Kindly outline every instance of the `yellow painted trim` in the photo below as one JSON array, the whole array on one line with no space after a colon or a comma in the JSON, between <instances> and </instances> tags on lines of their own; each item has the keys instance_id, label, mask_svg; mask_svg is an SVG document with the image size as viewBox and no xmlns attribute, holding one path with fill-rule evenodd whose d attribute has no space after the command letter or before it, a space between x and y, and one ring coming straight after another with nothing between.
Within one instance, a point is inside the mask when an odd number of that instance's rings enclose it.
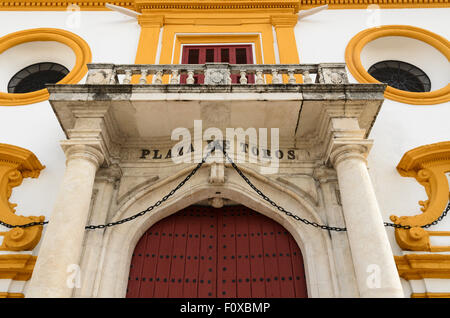
<instances>
[{"instance_id":1,"label":"yellow painted trim","mask_svg":"<svg viewBox=\"0 0 450 318\"><path fill-rule=\"evenodd\" d=\"M450 255L438 254L407 254L409 255L398 256L394 256L395 261L399 275L406 280L418 280L426 278L431 278L450 279Z\"/></svg>"},{"instance_id":2,"label":"yellow painted trim","mask_svg":"<svg viewBox=\"0 0 450 318\"><path fill-rule=\"evenodd\" d=\"M33 216L25 217L16 214L15 208L18 204L14 204L9 201L13 188L20 185L23 179L27 177L37 178L42 170L45 168L31 151L16 146L5 144L0 144L0 220L11 225L20 225L35 222L44 221L45 216ZM13 251L32 250L40 240L42 231L42 226L34 226L26 228L14 228L6 232L0 232L0 236L4 237L0 246L0 250Z\"/></svg>"},{"instance_id":3,"label":"yellow painted trim","mask_svg":"<svg viewBox=\"0 0 450 318\"><path fill-rule=\"evenodd\" d=\"M5 1L1 0L0 3L0 10L7 11L66 11L69 5L77 5L81 10L88 11L109 11L109 9L105 7L105 3L109 3L126 7L130 9L134 9L134 0L128 1L119 1L115 0L103 1L97 1L93 2L72 0L54 0L50 2L40 0L26 1L15 2L13 1Z\"/></svg>"},{"instance_id":4,"label":"yellow painted trim","mask_svg":"<svg viewBox=\"0 0 450 318\"><path fill-rule=\"evenodd\" d=\"M301 0L296 2L296 5L302 9L307 9L318 6L328 4L330 9L366 9L370 5L377 5L382 9L422 8L445 8L450 6L448 0L434 0L422 1L400 0L390 0L389 2L384 0ZM118 0L89 2L85 1L58 0L49 2L37 0L31 1L22 1L18 2L10 1L0 1L0 10L7 11L66 11L68 5L73 4L79 6L81 10L90 11L105 11L110 10L105 7L105 3L109 3L125 7L131 9L136 9L140 3L150 2L152 1L136 1L132 0L126 1L116 1ZM231 5L232 3L243 6L255 6L255 1L244 1L222 1ZM167 6L173 3L172 6L179 5L180 1L175 1L160 1L159 3ZM219 1L210 0L208 1L202 1L205 7ZM258 1L268 5L274 1ZM191 1L197 4L203 5L200 1ZM278 1L279 5L288 1Z\"/></svg>"},{"instance_id":5,"label":"yellow painted trim","mask_svg":"<svg viewBox=\"0 0 450 318\"><path fill-rule=\"evenodd\" d=\"M450 42L444 38L432 32L416 27L405 25L387 25L385 26L377 27L364 30L355 35L350 41L347 46L345 54L346 63L349 70L356 80L362 83L381 83L372 77L362 65L360 56L362 50L366 44L380 37L393 36L409 37L426 43L432 46L442 53L450 61ZM448 85L440 89L434 91L422 93L410 92L399 90L389 86L386 88L385 95L386 98L408 104L417 105L427 105L443 103L450 101L450 83Z\"/></svg>"},{"instance_id":6,"label":"yellow painted trim","mask_svg":"<svg viewBox=\"0 0 450 318\"><path fill-rule=\"evenodd\" d=\"M22 293L12 293L4 292L0 292L0 298L24 298L24 294Z\"/></svg>"},{"instance_id":7,"label":"yellow painted trim","mask_svg":"<svg viewBox=\"0 0 450 318\"><path fill-rule=\"evenodd\" d=\"M9 254L7 255L0 255L0 279L10 279L22 281L26 281L30 279L36 262L37 257L32 255L24 254Z\"/></svg>"},{"instance_id":8,"label":"yellow painted trim","mask_svg":"<svg viewBox=\"0 0 450 318\"><path fill-rule=\"evenodd\" d=\"M58 83L63 84L74 84L79 82L87 72L87 64L92 61L92 55L88 44L82 38L75 34L66 30L49 28L39 28L37 29L31 29L15 32L7 35L0 38L0 54L14 46L28 42L39 41L54 41L59 42L68 46L72 49L76 57L76 61L72 70ZM20 94L16 94L0 92L0 106L8 106L25 105L39 102L49 99L49 94L46 88L35 92Z\"/></svg>"},{"instance_id":9,"label":"yellow painted trim","mask_svg":"<svg viewBox=\"0 0 450 318\"><path fill-rule=\"evenodd\" d=\"M429 236L445 236L450 233L447 231L428 231L420 227L435 221L440 216L448 204L450 191L446 173L450 171L450 141L445 141L415 148L405 153L397 166L397 170L402 177L412 177L423 186L428 197L427 201L418 201L421 206L421 213L411 216L404 216L400 217L393 215L390 218L395 224L408 225L413 228L407 229L395 228L395 235L397 243L403 250L426 251L435 252L450 251L450 246L431 246Z\"/></svg>"},{"instance_id":10,"label":"yellow painted trim","mask_svg":"<svg viewBox=\"0 0 450 318\"><path fill-rule=\"evenodd\" d=\"M426 293L413 293L411 294L411 298L450 298L450 293L434 293L428 292Z\"/></svg>"}]
</instances>

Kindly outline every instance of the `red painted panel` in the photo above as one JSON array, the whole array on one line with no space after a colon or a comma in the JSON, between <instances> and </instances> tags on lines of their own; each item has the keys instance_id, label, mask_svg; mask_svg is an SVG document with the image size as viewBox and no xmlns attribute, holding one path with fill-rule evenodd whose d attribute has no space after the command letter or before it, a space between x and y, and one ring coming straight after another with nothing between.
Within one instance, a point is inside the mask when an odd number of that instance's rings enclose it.
<instances>
[{"instance_id":1,"label":"red painted panel","mask_svg":"<svg viewBox=\"0 0 450 318\"><path fill-rule=\"evenodd\" d=\"M141 282L139 296L142 297L153 297L154 291L156 270L159 256L159 248L162 224L163 223L157 223L150 229L137 245L137 249L141 245L146 249L142 254L145 258L141 275Z\"/></svg>"},{"instance_id":2,"label":"red painted panel","mask_svg":"<svg viewBox=\"0 0 450 318\"><path fill-rule=\"evenodd\" d=\"M209 62L227 62L231 64L254 64L253 60L252 45L194 45L192 46L183 46L182 57L182 64L203 64ZM204 75L194 75L195 84L200 84L204 83ZM231 75L232 83L239 83L240 75ZM182 75L180 78L180 83L186 83L187 75ZM254 75L247 76L248 83L254 83Z\"/></svg>"},{"instance_id":3,"label":"red painted panel","mask_svg":"<svg viewBox=\"0 0 450 318\"><path fill-rule=\"evenodd\" d=\"M217 298L229 298L236 297L236 252L235 229L235 218L232 209L218 214L219 221L218 222L218 239L217 250L218 254L217 277Z\"/></svg>"},{"instance_id":4,"label":"red painted panel","mask_svg":"<svg viewBox=\"0 0 450 318\"><path fill-rule=\"evenodd\" d=\"M200 215L201 229L199 267L199 280L198 297L203 298L212 297L216 297L217 254L217 218L213 210L201 207L197 207L198 212Z\"/></svg>"},{"instance_id":5,"label":"red painted panel","mask_svg":"<svg viewBox=\"0 0 450 318\"><path fill-rule=\"evenodd\" d=\"M303 258L300 250L294 239L291 235L287 234L289 238L290 247L291 253L291 258L293 273L292 280L294 284L295 290L295 297L299 298L302 297L307 297L307 291L305 273L304 269Z\"/></svg>"},{"instance_id":6,"label":"red painted panel","mask_svg":"<svg viewBox=\"0 0 450 318\"><path fill-rule=\"evenodd\" d=\"M237 262L236 266L237 292L237 298L249 298L252 296L251 289L251 283L250 252L249 239L248 216L249 210L241 207L237 207L235 216L236 220L235 224L236 228L236 258Z\"/></svg>"},{"instance_id":7,"label":"red painted panel","mask_svg":"<svg viewBox=\"0 0 450 318\"><path fill-rule=\"evenodd\" d=\"M291 298L295 297L295 293L294 284L289 279L289 277L293 277L291 255L291 251L289 241L287 234L288 233L284 228L277 224L274 224L275 237L276 241L278 262L279 268L279 275L278 279L280 284L281 297L286 298Z\"/></svg>"},{"instance_id":8,"label":"red painted panel","mask_svg":"<svg viewBox=\"0 0 450 318\"><path fill-rule=\"evenodd\" d=\"M254 212L249 212L250 216L251 222L249 222L249 231L250 235L249 239L250 253L250 259L252 279L252 298L260 298L265 297L266 293L265 284L265 279L264 260L263 256L264 252L263 247L262 232L262 228L261 223L258 217L258 213Z\"/></svg>"},{"instance_id":9,"label":"red painted panel","mask_svg":"<svg viewBox=\"0 0 450 318\"><path fill-rule=\"evenodd\" d=\"M191 206L155 224L144 234L136 246L131 262L127 297L174 297L178 298L215 297L231 298L296 297L307 297L306 283L301 252L291 235L279 224L266 217L243 206L230 206L219 209L200 206Z\"/></svg>"},{"instance_id":10,"label":"red painted panel","mask_svg":"<svg viewBox=\"0 0 450 318\"><path fill-rule=\"evenodd\" d=\"M170 298L183 298L184 271L185 267L185 262L186 246L187 242L186 238L188 230L188 224L185 220L187 212L185 211L176 214L172 217L175 223L173 237L174 235L173 241L172 262L170 270L169 295Z\"/></svg>"},{"instance_id":11,"label":"red painted panel","mask_svg":"<svg viewBox=\"0 0 450 318\"><path fill-rule=\"evenodd\" d=\"M156 280L154 290L154 298L163 298L168 297L168 290L173 249L173 237L174 219L169 217L166 221L161 223L161 232L159 235L160 239L159 250L159 256L156 271Z\"/></svg>"},{"instance_id":12,"label":"red painted panel","mask_svg":"<svg viewBox=\"0 0 450 318\"><path fill-rule=\"evenodd\" d=\"M195 207L189 211L185 221L188 223L187 245L185 259L185 272L184 276L183 297L192 298L198 297L197 289L198 285L199 265L200 239L199 235L201 226L199 218L195 216Z\"/></svg>"}]
</instances>

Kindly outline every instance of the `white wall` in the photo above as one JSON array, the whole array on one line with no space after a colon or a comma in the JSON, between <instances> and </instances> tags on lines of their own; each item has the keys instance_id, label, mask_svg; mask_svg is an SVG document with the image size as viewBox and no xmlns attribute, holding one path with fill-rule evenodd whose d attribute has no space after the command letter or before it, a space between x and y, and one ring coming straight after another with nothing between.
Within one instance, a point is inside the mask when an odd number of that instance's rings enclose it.
<instances>
[{"instance_id":1,"label":"white wall","mask_svg":"<svg viewBox=\"0 0 450 318\"><path fill-rule=\"evenodd\" d=\"M49 219L65 168L65 157L59 145L59 141L66 138L51 108L49 102L45 101L37 104L14 107L0 107L0 142L19 146L34 152L45 168L38 179L25 179L22 185L14 189L10 201L18 204L17 213L21 215L43 215ZM114 12L14 12L0 11L0 37L16 31L34 28L58 28L68 30L82 37L91 47L93 63L134 63L140 32L140 28L136 20ZM44 58L60 57L56 60L70 69L73 65L74 59L69 49L60 43L50 42L33 42L17 46L6 51L0 55L0 91L6 92L6 85L13 74L28 65L39 62ZM38 253L36 248L33 254Z\"/></svg>"}]
</instances>

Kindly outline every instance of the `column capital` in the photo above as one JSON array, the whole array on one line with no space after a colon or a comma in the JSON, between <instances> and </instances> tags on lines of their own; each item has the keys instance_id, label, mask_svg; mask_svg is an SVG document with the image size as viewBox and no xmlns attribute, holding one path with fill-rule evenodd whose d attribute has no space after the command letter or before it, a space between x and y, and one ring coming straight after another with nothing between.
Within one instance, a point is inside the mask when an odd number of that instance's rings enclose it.
<instances>
[{"instance_id":1,"label":"column capital","mask_svg":"<svg viewBox=\"0 0 450 318\"><path fill-rule=\"evenodd\" d=\"M62 143L62 147L65 153L66 157L66 162L75 159L82 159L87 160L93 163L97 168L104 162L105 158L101 151L95 147L91 145L81 144L72 144Z\"/></svg>"},{"instance_id":2,"label":"column capital","mask_svg":"<svg viewBox=\"0 0 450 318\"><path fill-rule=\"evenodd\" d=\"M339 145L336 145L329 155L329 159L331 163L335 168L342 162L349 159L358 159L362 161L367 164L366 159L371 147L372 143L368 140L364 140L364 142L360 143L347 143Z\"/></svg>"}]
</instances>

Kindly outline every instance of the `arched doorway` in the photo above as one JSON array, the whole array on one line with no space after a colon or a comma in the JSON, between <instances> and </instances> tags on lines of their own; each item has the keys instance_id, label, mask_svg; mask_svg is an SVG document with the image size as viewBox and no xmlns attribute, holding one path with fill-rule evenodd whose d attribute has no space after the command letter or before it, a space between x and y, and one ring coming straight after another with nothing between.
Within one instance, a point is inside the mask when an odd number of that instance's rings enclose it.
<instances>
[{"instance_id":1,"label":"arched doorway","mask_svg":"<svg viewBox=\"0 0 450 318\"><path fill-rule=\"evenodd\" d=\"M294 239L287 230L269 218L241 205L216 208L202 206L190 206L173 215L159 221L146 231L137 244L132 257L126 297L189 298L224 297L228 298L299 297L307 297L306 282L302 254Z\"/></svg>"}]
</instances>

